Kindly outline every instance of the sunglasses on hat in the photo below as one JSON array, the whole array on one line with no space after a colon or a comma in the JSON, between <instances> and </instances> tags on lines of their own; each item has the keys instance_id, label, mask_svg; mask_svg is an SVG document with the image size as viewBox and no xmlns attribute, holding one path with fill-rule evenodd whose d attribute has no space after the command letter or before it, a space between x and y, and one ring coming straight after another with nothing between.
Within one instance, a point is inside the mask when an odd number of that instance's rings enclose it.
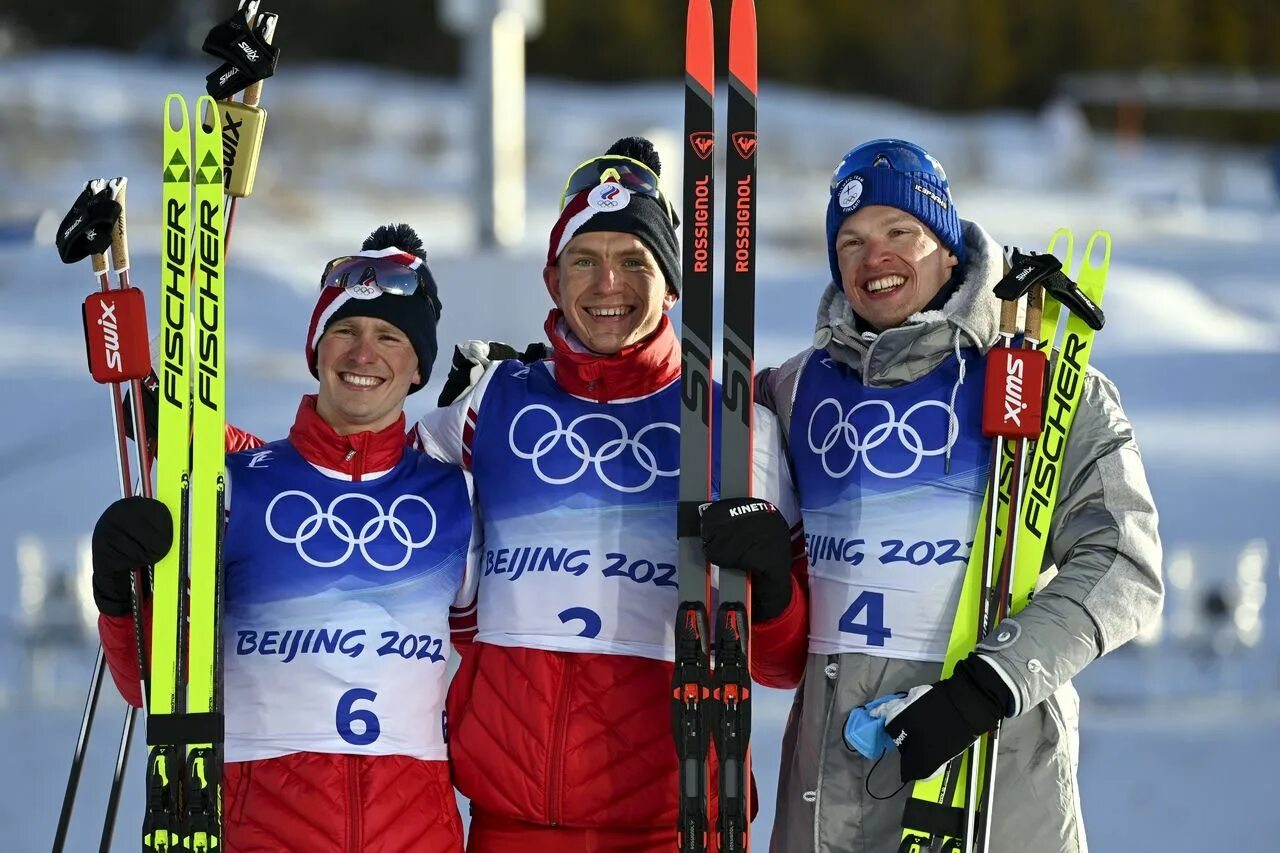
<instances>
[{"instance_id":1,"label":"sunglasses on hat","mask_svg":"<svg viewBox=\"0 0 1280 853\"><path fill-rule=\"evenodd\" d=\"M417 295L430 303L438 317L440 304L434 293L434 282L425 263L417 256L394 247L386 249L364 251L351 255L341 256L328 262L321 276L321 287L335 287L345 289L358 299L371 299L384 294L403 296Z\"/></svg>"},{"instance_id":2,"label":"sunglasses on hat","mask_svg":"<svg viewBox=\"0 0 1280 853\"><path fill-rule=\"evenodd\" d=\"M854 174L878 168L885 168L904 173L916 172L931 175L949 189L947 178L942 166L933 156L917 145L902 140L884 139L863 144L847 153L832 175L831 187L833 191L846 179Z\"/></svg>"},{"instance_id":3,"label":"sunglasses on hat","mask_svg":"<svg viewBox=\"0 0 1280 853\"><path fill-rule=\"evenodd\" d=\"M622 155L604 155L583 162L572 172L567 181L560 202L561 212L569 200L578 194L610 181L615 182L634 193L654 199L661 205L673 225L678 225L678 218L667 199L660 193L658 177L649 166L638 160Z\"/></svg>"}]
</instances>

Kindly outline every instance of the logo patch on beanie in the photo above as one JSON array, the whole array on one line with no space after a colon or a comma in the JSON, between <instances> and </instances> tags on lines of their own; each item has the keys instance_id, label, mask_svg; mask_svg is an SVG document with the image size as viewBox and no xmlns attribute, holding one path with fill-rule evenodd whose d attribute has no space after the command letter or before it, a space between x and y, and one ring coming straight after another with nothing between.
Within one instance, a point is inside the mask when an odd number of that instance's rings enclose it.
<instances>
[{"instance_id":1,"label":"logo patch on beanie","mask_svg":"<svg viewBox=\"0 0 1280 853\"><path fill-rule=\"evenodd\" d=\"M949 205L947 201L935 191L928 187L920 184L914 184L914 189L918 192L930 198L945 210L949 209Z\"/></svg>"},{"instance_id":2,"label":"logo patch on beanie","mask_svg":"<svg viewBox=\"0 0 1280 853\"><path fill-rule=\"evenodd\" d=\"M850 212L858 206L864 189L862 178L855 175L846 181L838 192L837 203L844 212Z\"/></svg>"},{"instance_id":3,"label":"logo patch on beanie","mask_svg":"<svg viewBox=\"0 0 1280 853\"><path fill-rule=\"evenodd\" d=\"M589 207L600 212L610 212L620 210L627 207L631 199L631 191L619 184L611 181L598 185L590 191L587 201Z\"/></svg>"}]
</instances>

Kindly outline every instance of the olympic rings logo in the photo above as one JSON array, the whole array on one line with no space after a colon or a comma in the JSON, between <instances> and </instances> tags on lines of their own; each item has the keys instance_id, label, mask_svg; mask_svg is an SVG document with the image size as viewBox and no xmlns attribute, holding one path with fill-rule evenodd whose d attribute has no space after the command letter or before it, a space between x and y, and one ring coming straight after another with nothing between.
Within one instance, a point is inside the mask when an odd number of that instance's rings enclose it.
<instances>
[{"instance_id":1,"label":"olympic rings logo","mask_svg":"<svg viewBox=\"0 0 1280 853\"><path fill-rule=\"evenodd\" d=\"M849 474L860 458L867 470L882 478L893 479L907 477L917 469L925 458L943 454L953 445L958 435L958 420L944 403L932 400L922 401L910 406L899 420L891 403L884 400L868 400L861 402L845 413L837 400L827 397L817 405L810 416L807 433L809 449L821 457L823 470L832 478L839 479ZM948 416L947 436L942 446L927 449L920 431L909 423L915 413L933 407L940 409ZM895 437L899 446L913 457L909 465L902 471L890 471L876 465L869 453L887 442ZM862 435L853 422L855 414L860 410L882 408L887 416L887 420L874 426ZM814 429L819 413L828 407L834 409L837 421L819 441L815 441ZM841 441L851 454L848 461L842 468L834 469L828 459L828 455Z\"/></svg>"},{"instance_id":2,"label":"olympic rings logo","mask_svg":"<svg viewBox=\"0 0 1280 853\"><path fill-rule=\"evenodd\" d=\"M661 468L655 451L644 443L646 436L657 430L669 430L678 437L680 429L670 422L657 422L645 425L631 438L623 421L603 413L589 413L578 416L565 427L558 412L546 405L532 404L520 410L512 421L509 430L509 446L517 457L531 461L535 473L541 481L553 485L562 485L577 481L589 467L594 466L596 474L603 483L618 492L637 493L646 490L660 477L676 477L679 473L678 463L672 468ZM615 482L605 471L605 463L617 458L628 450L647 478L640 485L625 485ZM517 426L526 415L536 411L545 412L551 419L552 428L541 435L530 449L521 449L516 438ZM542 460L557 448L561 440L578 463L575 470L565 476L552 476L543 469ZM593 451L585 438L578 433L578 428L591 421L601 421L618 434Z\"/></svg>"},{"instance_id":3,"label":"olympic rings logo","mask_svg":"<svg viewBox=\"0 0 1280 853\"><path fill-rule=\"evenodd\" d=\"M407 565L414 551L426 547L434 538L437 527L437 517L430 503L419 495L408 494L398 497L386 512L375 498L365 494L349 493L335 497L324 510L314 497L302 491L289 490L277 494L267 507L265 519L268 532L279 542L294 545L300 557L309 564L318 568L331 568L344 563L358 546L368 565L385 572L398 571ZM278 504L287 497L298 497L311 504L312 513L297 524L296 530L289 536L277 530L272 517ZM341 557L328 561L318 560L306 553L305 544L320 532L322 525L327 526L328 531L347 546ZM374 558L366 547L383 533L384 528L389 530L393 538L405 548L405 555L396 564L386 565ZM404 502L419 502L426 510L430 518L430 528L424 537L415 540L407 523L396 516ZM352 500L361 501L372 505L376 514L361 525L358 532L336 512L341 503Z\"/></svg>"}]
</instances>

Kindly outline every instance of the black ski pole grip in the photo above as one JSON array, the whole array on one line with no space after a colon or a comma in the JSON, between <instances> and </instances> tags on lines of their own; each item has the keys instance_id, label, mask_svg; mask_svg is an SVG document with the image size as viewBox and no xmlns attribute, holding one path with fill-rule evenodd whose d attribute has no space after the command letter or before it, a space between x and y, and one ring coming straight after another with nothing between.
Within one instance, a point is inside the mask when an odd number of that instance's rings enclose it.
<instances>
[{"instance_id":1,"label":"black ski pole grip","mask_svg":"<svg viewBox=\"0 0 1280 853\"><path fill-rule=\"evenodd\" d=\"M60 224L54 240L62 261L68 264L75 263L87 257L104 254L111 245L113 231L122 207L113 197L107 182L102 179L95 179L88 182ZM95 264L94 273L106 272L105 258L101 269Z\"/></svg>"}]
</instances>

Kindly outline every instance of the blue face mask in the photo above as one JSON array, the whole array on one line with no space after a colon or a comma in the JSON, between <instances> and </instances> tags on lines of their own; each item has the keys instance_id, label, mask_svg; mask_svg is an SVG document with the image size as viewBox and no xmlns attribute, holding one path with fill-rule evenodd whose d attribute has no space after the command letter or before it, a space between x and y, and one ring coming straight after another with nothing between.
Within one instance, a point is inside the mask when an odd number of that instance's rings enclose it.
<instances>
[{"instance_id":1,"label":"blue face mask","mask_svg":"<svg viewBox=\"0 0 1280 853\"><path fill-rule=\"evenodd\" d=\"M885 720L871 715L872 710L889 701L903 698L904 694L887 694L867 704L856 708L849 714L844 727L843 736L847 746L872 761L880 759L886 751L894 745L885 728Z\"/></svg>"}]
</instances>

